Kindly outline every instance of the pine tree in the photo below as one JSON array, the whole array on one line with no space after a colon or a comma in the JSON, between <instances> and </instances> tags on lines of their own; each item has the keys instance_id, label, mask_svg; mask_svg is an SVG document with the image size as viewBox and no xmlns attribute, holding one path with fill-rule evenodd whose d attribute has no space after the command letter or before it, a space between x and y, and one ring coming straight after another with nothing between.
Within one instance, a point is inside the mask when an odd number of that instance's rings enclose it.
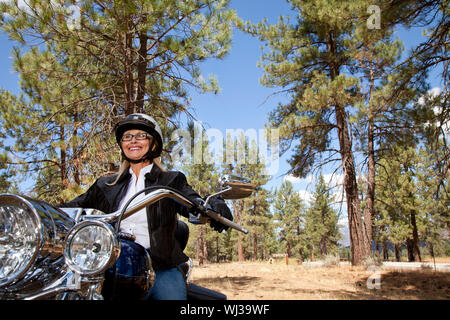
<instances>
[{"instance_id":1,"label":"pine tree","mask_svg":"<svg viewBox=\"0 0 450 320\"><path fill-rule=\"evenodd\" d=\"M268 25L264 22L254 26L249 23L243 24L243 29L259 37L265 44L261 65L265 72L261 80L265 86L282 88L282 92L290 95L290 101L277 107L270 115L271 125L279 127L283 152L291 150L293 155L289 162L292 174L302 177L328 163L338 160L344 174L344 188L346 196L353 264L360 264L370 253L375 195L375 166L381 151L379 147L395 141L416 142L414 134L418 129L412 121L411 114L416 111L411 101L417 100L419 94L426 90L426 81L400 64L401 42L392 40L393 28L401 22L400 14L417 12L421 16L438 1L429 1L426 5L402 1L387 2L377 1L339 1L291 0L292 10L297 13L292 24L290 17L281 17L277 25ZM364 201L365 206L361 207L360 191L356 179L355 146L351 138L356 135L362 140L362 151L367 158L368 183ZM378 27L370 29L368 23L371 18L368 8L374 6L381 9L383 23ZM398 9L395 13L383 11L390 6ZM338 147L333 144L333 137L337 137ZM442 31L442 23L436 30ZM358 119L360 127L354 126Z\"/></svg>"},{"instance_id":2,"label":"pine tree","mask_svg":"<svg viewBox=\"0 0 450 320\"><path fill-rule=\"evenodd\" d=\"M278 190L275 190L275 196L273 206L273 217L278 236L280 242L284 243L286 254L290 257L299 253L301 258L302 251L301 244L301 236L307 234L306 237L310 237L303 229L305 211L305 207L298 193L294 191L292 183L288 181L284 181Z\"/></svg>"},{"instance_id":3,"label":"pine tree","mask_svg":"<svg viewBox=\"0 0 450 320\"><path fill-rule=\"evenodd\" d=\"M245 140L238 137L237 141L229 133L224 139L225 160L222 163L222 174L229 174L244 177L245 167ZM231 234L231 241L235 246L235 251L237 254L237 260L241 262L246 260L245 259L246 248L244 236L241 232ZM245 229L244 220L244 216L246 211L245 202L243 199L238 200L234 200L231 204L235 222L239 225L242 225ZM235 155L244 155L242 159Z\"/></svg>"},{"instance_id":4,"label":"pine tree","mask_svg":"<svg viewBox=\"0 0 450 320\"><path fill-rule=\"evenodd\" d=\"M400 40L393 40L393 29L384 27L378 29L360 28L355 33L356 42L353 70L361 74L359 86L362 99L357 105L358 110L356 115L357 119L356 128L354 135L359 138L361 145L360 150L366 159L362 162L367 164L366 189L363 208L364 225L368 240L372 242L372 221L374 214L376 162L384 152L381 146L387 147L391 144L400 143L413 143L417 138L413 135L416 131L411 116L416 106L411 102L425 92L426 88L425 81L418 82L398 88L397 84L403 75L398 69L398 64L404 47Z\"/></svg>"},{"instance_id":5,"label":"pine tree","mask_svg":"<svg viewBox=\"0 0 450 320\"><path fill-rule=\"evenodd\" d=\"M261 158L256 141L249 139L242 132L237 136L232 136L228 133L224 141L225 151L226 156L222 165L222 173L235 175L248 179L255 187L255 191L247 198L232 201L231 205L233 209L234 217L235 222L240 225L249 230L249 234L245 235L239 232L233 232L231 235L232 242L236 244L237 257L238 261L243 261L250 258L255 260L259 257L267 257L268 253L271 249L273 236L269 202L270 195L268 190L264 189L264 185L269 181L269 177L266 172L265 159Z\"/></svg>"},{"instance_id":6,"label":"pine tree","mask_svg":"<svg viewBox=\"0 0 450 320\"><path fill-rule=\"evenodd\" d=\"M269 229L271 217L269 207L269 198L270 196L268 190L264 189L264 185L269 181L269 176L266 174L265 161L258 156L255 163L250 163L246 166L245 175L244 177L250 180L255 187L255 190L250 197L244 200L248 209L243 223L248 226L252 240L253 254L252 260L256 260L260 257L264 257L264 245L266 241L265 237L268 233L270 235ZM256 146L256 141L249 141L247 155L254 154L260 155L259 150ZM258 254L259 250L263 251ZM248 160L251 157L247 157Z\"/></svg>"},{"instance_id":7,"label":"pine tree","mask_svg":"<svg viewBox=\"0 0 450 320\"><path fill-rule=\"evenodd\" d=\"M243 28L265 41L268 51L263 54L262 60L267 63L262 66L265 72L261 82L268 87L280 87L285 92L290 94L290 102L278 106L270 115L271 125L279 128L282 152L287 151L295 141L293 155L289 162L291 166L291 173L299 177L304 177L312 171L315 165L331 162L337 154L344 173L344 187L346 195L353 265L360 264L370 253L369 242L363 224L356 180L356 174L349 114L351 107L355 107L361 99L358 84L358 76L351 73L357 49L355 31L366 26L368 1L322 1L318 0L296 1L291 0L292 7L298 14L295 21L292 25L288 18L281 17L279 23L272 26L262 23L255 26L247 25ZM337 135L338 149L331 145L332 133Z\"/></svg>"},{"instance_id":8,"label":"pine tree","mask_svg":"<svg viewBox=\"0 0 450 320\"><path fill-rule=\"evenodd\" d=\"M205 80L200 74L199 63L210 58L221 58L229 51L231 40L231 25L235 16L234 11L226 9L227 1L179 1L167 0L155 2L147 0L107 1L78 1L73 5L63 1L51 1L38 0L24 3L15 1L0 3L0 26L18 45L13 52L15 69L20 75L23 94L13 99L8 98L9 93L2 92L1 119L8 131L8 138L15 139L15 157L21 159L12 161L28 176L34 173L39 176L35 190L38 196L57 202L71 198L91 183L92 179L107 172L109 163L115 164L120 160L114 140L111 134L113 126L121 116L136 112L144 112L154 116L164 128L173 126L173 116L180 112L187 112L188 100L187 87L193 87L203 91L218 91L216 79Z\"/></svg>"},{"instance_id":9,"label":"pine tree","mask_svg":"<svg viewBox=\"0 0 450 320\"><path fill-rule=\"evenodd\" d=\"M449 195L450 195L448 182L449 176L445 174L443 178L438 170L442 167L437 159L441 158L445 151L444 147L439 150L433 150L428 144L424 147L418 150L418 161L416 170L418 206L424 217L424 226L422 230L422 240L426 241L431 256L435 257L439 253L444 253L444 247L446 238L445 234L448 232L450 224L450 218L448 210L448 205L450 202Z\"/></svg>"},{"instance_id":10,"label":"pine tree","mask_svg":"<svg viewBox=\"0 0 450 320\"><path fill-rule=\"evenodd\" d=\"M337 254L338 242L341 238L338 226L339 217L335 210L332 208L333 198L328 187L325 182L322 173L319 177L317 184L310 203L310 207L306 210L304 232L308 236L311 258L315 250L323 257L329 254Z\"/></svg>"},{"instance_id":11,"label":"pine tree","mask_svg":"<svg viewBox=\"0 0 450 320\"><path fill-rule=\"evenodd\" d=\"M210 155L209 144L205 132L200 126L196 126L191 122L188 126L188 131L191 138L188 143L190 143L190 150L198 149L200 145L202 158L201 161L197 161L192 154L188 155L182 166L183 170L187 176L188 183L198 192L201 197L205 198L210 194L216 192L214 188L217 184L219 174L217 169L214 164L204 161L204 157ZM195 254L196 259L202 264L206 261L210 261L212 257L218 257L219 253L216 247L210 244L217 244L219 240L219 235L216 231L210 232L208 225L199 225L197 226L189 225L191 231L190 240L187 250L187 254Z\"/></svg>"},{"instance_id":12,"label":"pine tree","mask_svg":"<svg viewBox=\"0 0 450 320\"><path fill-rule=\"evenodd\" d=\"M382 225L387 235L388 239L398 247L402 244L406 244L408 252L408 257L409 261L421 261L419 242L423 236L427 222L425 212L420 208L419 194L416 181L418 157L415 149L410 147L406 148L402 146L393 146L391 155L380 161L379 184L379 190L376 197L379 202L377 211L382 215L377 225Z\"/></svg>"},{"instance_id":13,"label":"pine tree","mask_svg":"<svg viewBox=\"0 0 450 320\"><path fill-rule=\"evenodd\" d=\"M423 124L429 121L437 124L430 132L436 145L440 145L440 140L444 132L448 130L448 124L450 120L450 115L449 108L445 107L449 96L448 85L450 77L449 68L449 31L450 23L449 18L450 8L448 0L430 0L426 1L392 1L386 2L382 1L378 4L383 13L383 19L388 27L397 26L401 26L407 28L418 27L422 27L425 39L409 52L405 59L400 63L398 68L402 75L395 83L396 88L403 88L409 85L426 80L431 70L441 70L441 81L443 88L433 99L435 103L424 105L431 117L423 119L423 114L421 115ZM440 159L438 169L441 172L448 172L449 165L447 161ZM449 150L448 143L444 140L444 144L440 146L443 150L444 159L449 159ZM437 105L439 112L433 112ZM440 180L443 181L443 175Z\"/></svg>"}]
</instances>

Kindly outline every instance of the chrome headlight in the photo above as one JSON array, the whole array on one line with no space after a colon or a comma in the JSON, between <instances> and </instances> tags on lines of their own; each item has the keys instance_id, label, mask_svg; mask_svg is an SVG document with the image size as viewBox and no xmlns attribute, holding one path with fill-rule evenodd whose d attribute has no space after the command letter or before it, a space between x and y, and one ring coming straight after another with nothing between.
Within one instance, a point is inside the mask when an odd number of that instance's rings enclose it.
<instances>
[{"instance_id":1,"label":"chrome headlight","mask_svg":"<svg viewBox=\"0 0 450 320\"><path fill-rule=\"evenodd\" d=\"M0 202L0 287L7 285L22 277L34 263L38 254L42 241L40 221L39 217L31 204L23 198L12 196L3 196Z\"/></svg>"},{"instance_id":2,"label":"chrome headlight","mask_svg":"<svg viewBox=\"0 0 450 320\"><path fill-rule=\"evenodd\" d=\"M70 269L80 274L88 276L97 274L102 272L116 261L120 254L120 243L114 232L113 228L108 224L98 221L85 221L76 225L70 232L67 237L65 245L64 254L65 260Z\"/></svg>"}]
</instances>

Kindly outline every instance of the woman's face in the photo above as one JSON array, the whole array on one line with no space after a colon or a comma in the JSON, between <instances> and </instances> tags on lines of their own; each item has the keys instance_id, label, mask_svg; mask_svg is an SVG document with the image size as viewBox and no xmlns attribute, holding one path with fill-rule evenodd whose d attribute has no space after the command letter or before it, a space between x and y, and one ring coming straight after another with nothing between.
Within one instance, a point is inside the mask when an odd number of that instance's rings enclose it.
<instances>
[{"instance_id":1,"label":"woman's face","mask_svg":"<svg viewBox=\"0 0 450 320\"><path fill-rule=\"evenodd\" d=\"M123 135L121 143L122 149L125 155L130 159L134 160L138 160L142 158L149 150L152 137L144 131L135 129L126 131ZM135 136L139 134L147 134L148 138L141 140ZM129 134L134 136L128 141L124 141Z\"/></svg>"}]
</instances>

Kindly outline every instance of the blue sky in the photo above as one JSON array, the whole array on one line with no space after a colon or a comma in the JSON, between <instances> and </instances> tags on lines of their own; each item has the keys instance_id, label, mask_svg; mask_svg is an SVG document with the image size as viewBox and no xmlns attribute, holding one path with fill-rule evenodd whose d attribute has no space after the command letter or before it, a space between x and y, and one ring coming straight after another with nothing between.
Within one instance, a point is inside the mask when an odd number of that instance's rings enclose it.
<instances>
[{"instance_id":1,"label":"blue sky","mask_svg":"<svg viewBox=\"0 0 450 320\"><path fill-rule=\"evenodd\" d=\"M277 90L263 87L258 81L264 72L256 66L261 56L261 43L255 38L236 30L234 36L231 51L223 60L211 60L201 65L202 73L206 76L213 73L218 80L222 91L217 94L199 94L193 91L191 107L195 109L195 115L198 120L202 121L206 128L216 128L225 135L226 129L253 129L258 130L263 128L267 122L267 115L284 97L279 95L271 96ZM291 15L290 6L285 0L260 1L256 0L232 0L231 7L237 10L238 15L245 20L249 20L256 23L267 17L271 24L277 22L280 15ZM0 32L0 87L15 93L19 92L17 81L18 77L12 70L11 48L13 44L7 37L5 33ZM398 30L397 35L404 43L407 50L423 40L421 36L421 29L417 28L412 30ZM268 184L268 188L280 186L289 167L286 160L290 155L283 155L279 161L279 170ZM294 187L306 195L313 190L313 184L309 184L312 180L305 179L301 180L294 180ZM438 72L433 72L430 79L431 87L442 87ZM331 167L329 172L323 174L330 174L334 171Z\"/></svg>"},{"instance_id":2,"label":"blue sky","mask_svg":"<svg viewBox=\"0 0 450 320\"><path fill-rule=\"evenodd\" d=\"M225 134L225 130L241 128L245 131L253 128L257 130L264 127L267 122L268 113L274 109L280 101L287 98L282 95L272 95L278 89L265 88L258 82L263 74L262 69L257 67L257 63L260 59L262 42L236 29L234 34L233 45L230 53L222 61L213 60L206 63L202 66L202 70L205 75L212 73L217 77L222 91L216 95L211 94L193 95L192 107L196 108L196 114L200 120L204 122L207 127L217 128ZM237 10L238 15L245 20L249 20L256 23L267 17L270 23L276 23L280 15L287 15L292 14L289 3L282 0L261 1L253 0L235 0L231 2L231 7ZM404 42L405 54L423 40L421 28L415 28L410 30L400 29L396 32L396 36ZM290 154L285 154L280 159L278 172L269 183L269 187L278 187L282 182L289 167L286 161ZM313 191L313 185L311 179L293 180L296 190L303 190L303 195ZM442 87L440 80L440 72L431 72L430 79L431 87ZM333 167L323 174L333 174ZM339 176L334 178L339 180Z\"/></svg>"}]
</instances>

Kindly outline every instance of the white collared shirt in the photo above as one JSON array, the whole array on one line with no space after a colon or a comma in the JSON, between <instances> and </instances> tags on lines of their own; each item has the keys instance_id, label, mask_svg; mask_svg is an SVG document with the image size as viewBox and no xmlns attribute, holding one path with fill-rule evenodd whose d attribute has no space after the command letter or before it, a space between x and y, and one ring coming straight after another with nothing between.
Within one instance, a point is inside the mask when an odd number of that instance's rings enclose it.
<instances>
[{"instance_id":1,"label":"white collared shirt","mask_svg":"<svg viewBox=\"0 0 450 320\"><path fill-rule=\"evenodd\" d=\"M146 209L145 207L131 216L121 221L120 231L132 234L136 237L136 242L140 244L146 249L150 248L150 240L148 230L148 226ZM137 177L130 167L129 171L132 177L131 177L126 194L122 199L119 205L120 211L123 207L133 195L145 188L145 175L151 171L153 164L150 164L140 170L139 176ZM142 193L134 199L128 207L130 207L144 197L146 193Z\"/></svg>"}]
</instances>

